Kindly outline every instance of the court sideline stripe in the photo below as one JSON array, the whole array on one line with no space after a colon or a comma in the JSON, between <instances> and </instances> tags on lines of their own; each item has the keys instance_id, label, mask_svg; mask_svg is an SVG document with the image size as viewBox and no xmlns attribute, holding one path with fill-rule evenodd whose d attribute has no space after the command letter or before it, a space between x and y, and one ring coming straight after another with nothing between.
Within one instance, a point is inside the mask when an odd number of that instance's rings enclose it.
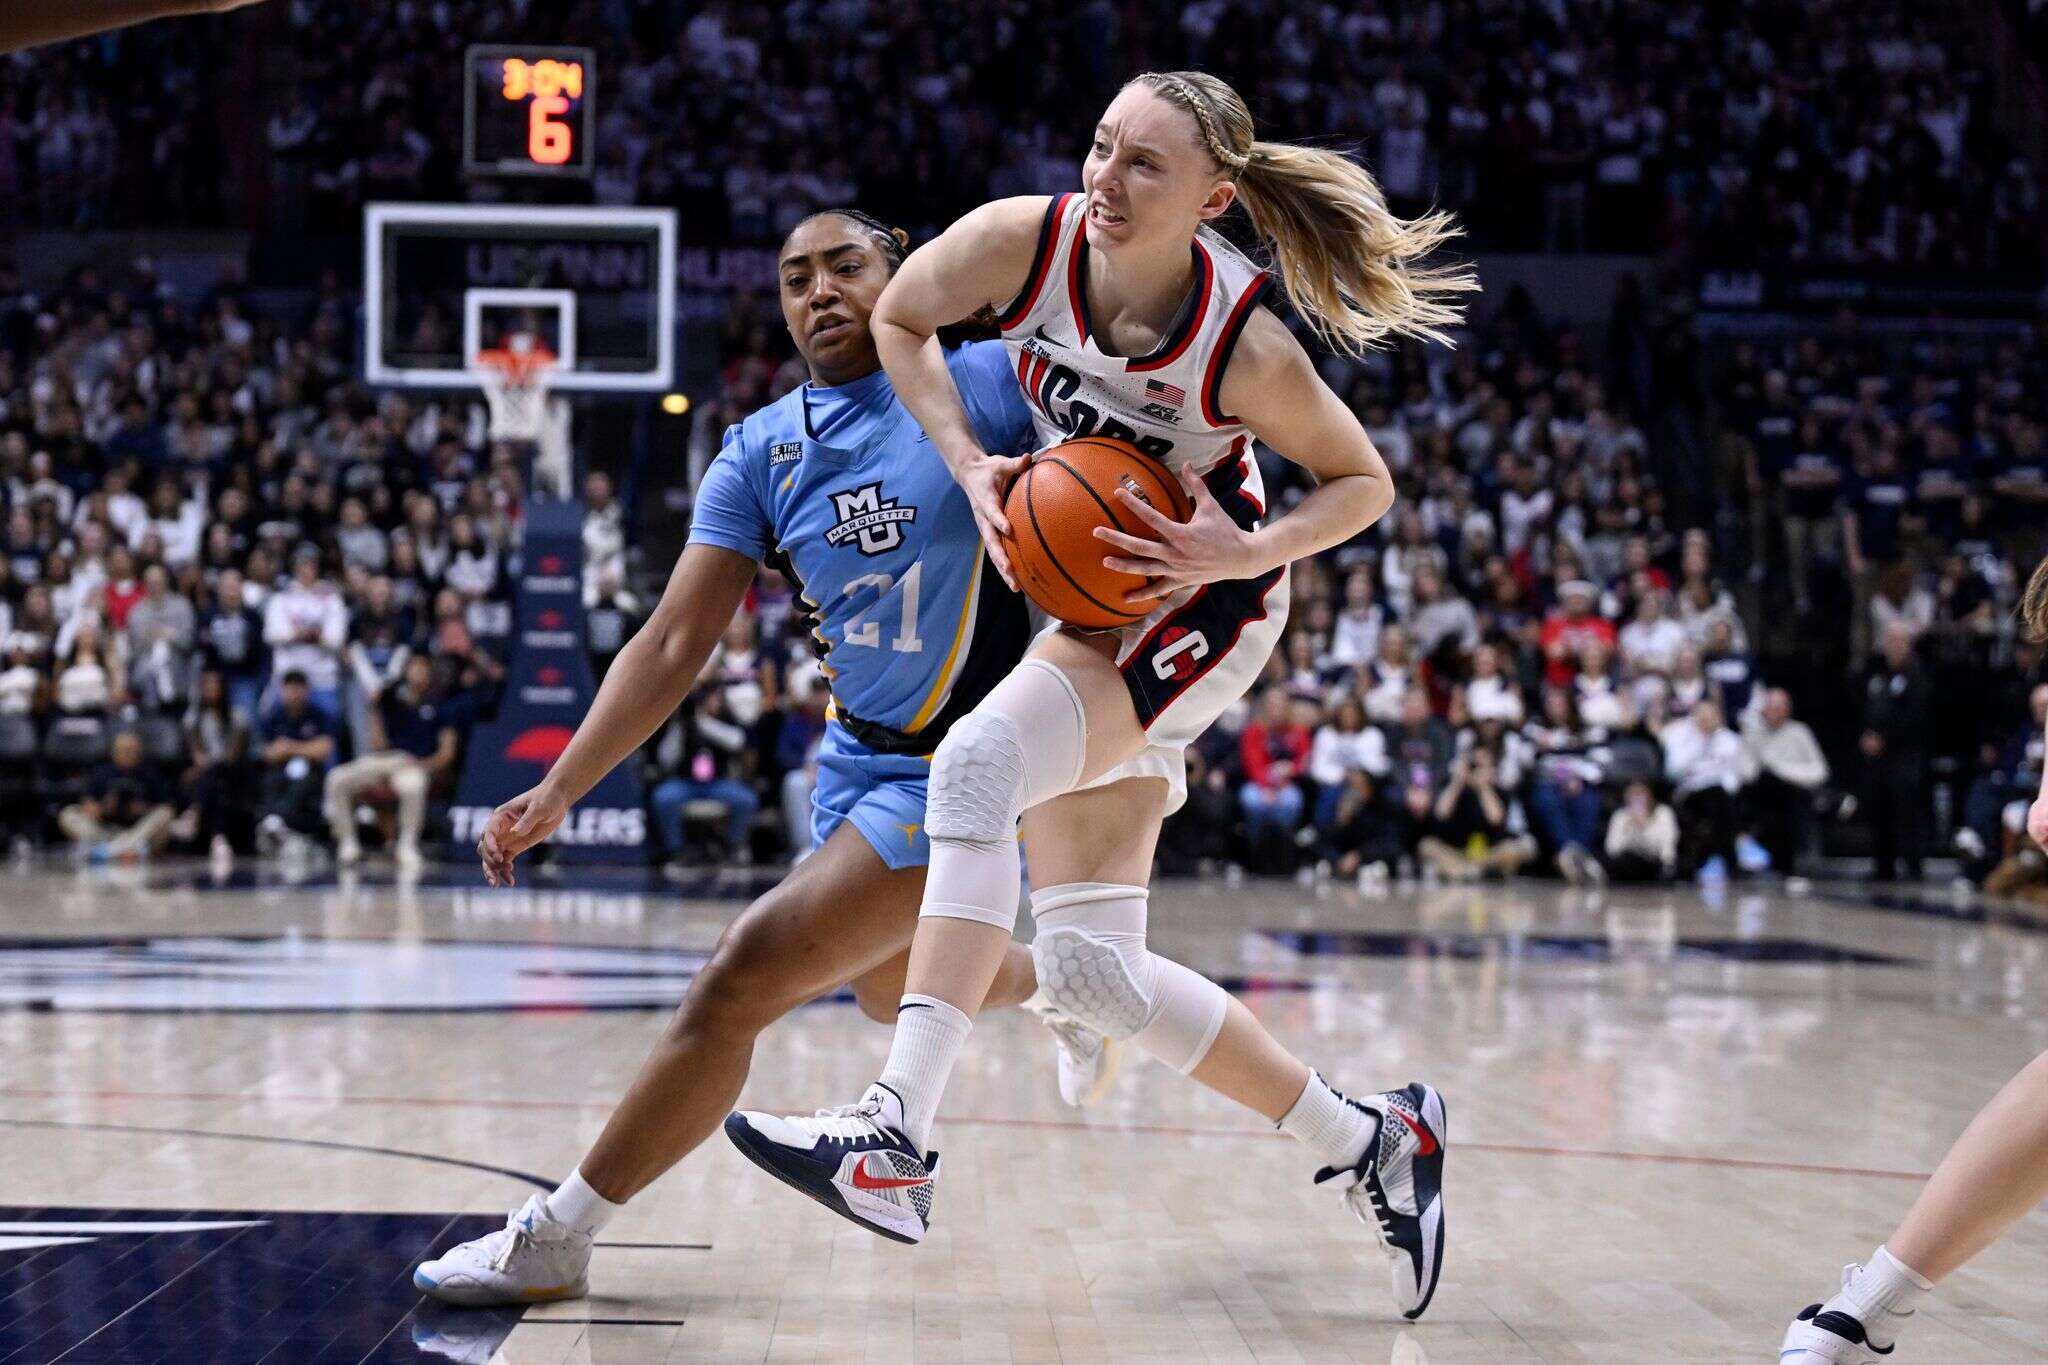
<instances>
[{"instance_id":1,"label":"court sideline stripe","mask_svg":"<svg viewBox=\"0 0 2048 1365\"><path fill-rule=\"evenodd\" d=\"M560 1182L524 1171L425 1152L328 1140L183 1128L34 1119L0 1116L0 1126L65 1130L117 1132L171 1136L182 1136L254 1143L269 1143L397 1157L467 1169L500 1176L527 1183L546 1191L553 1191Z\"/></svg>"},{"instance_id":2,"label":"court sideline stripe","mask_svg":"<svg viewBox=\"0 0 2048 1365\"><path fill-rule=\"evenodd\" d=\"M571 1110L614 1107L614 1101L459 1099L432 1097L328 1097L259 1095L231 1092L59 1091L0 1087L0 1098L143 1100L182 1102L295 1103L326 1106L340 1105ZM1462 1150L1508 1155L1621 1161L1786 1173L1924 1181L1931 1173L1682 1153L1664 1153L1522 1144L1462 1141L1456 1144ZM1205 1138L1281 1138L1287 1135L1274 1130L1133 1123L1089 1123L1084 1121L986 1116L957 1116L946 1121L957 1125ZM75 1124L0 1117L0 1124L97 1129L204 1136L253 1141L270 1141L410 1157L509 1176L551 1191L558 1182L519 1171L430 1154L318 1140L100 1124Z\"/></svg>"}]
</instances>

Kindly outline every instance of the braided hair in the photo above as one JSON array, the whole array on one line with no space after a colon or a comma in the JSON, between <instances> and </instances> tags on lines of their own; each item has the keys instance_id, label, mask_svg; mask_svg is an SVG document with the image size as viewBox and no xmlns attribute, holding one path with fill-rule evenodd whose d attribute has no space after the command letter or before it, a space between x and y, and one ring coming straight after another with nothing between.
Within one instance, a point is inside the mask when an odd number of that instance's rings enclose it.
<instances>
[{"instance_id":1,"label":"braided hair","mask_svg":"<svg viewBox=\"0 0 2048 1365\"><path fill-rule=\"evenodd\" d=\"M821 217L834 216L845 219L866 231L883 255L892 274L906 260L909 250L909 235L904 229L889 227L877 218L859 209L847 207L834 207L817 211L809 215L798 224L799 228Z\"/></svg>"},{"instance_id":2,"label":"braided hair","mask_svg":"<svg viewBox=\"0 0 2048 1365\"><path fill-rule=\"evenodd\" d=\"M820 210L809 215L798 224L799 228L821 217L834 216L846 220L867 233L881 253L892 276L907 258L910 248L910 237L904 229L887 225L879 219L859 209L848 207L835 207ZM986 306L969 317L937 328L936 334L942 345L950 349L969 341L998 339L1002 333L996 322L996 309Z\"/></svg>"}]
</instances>

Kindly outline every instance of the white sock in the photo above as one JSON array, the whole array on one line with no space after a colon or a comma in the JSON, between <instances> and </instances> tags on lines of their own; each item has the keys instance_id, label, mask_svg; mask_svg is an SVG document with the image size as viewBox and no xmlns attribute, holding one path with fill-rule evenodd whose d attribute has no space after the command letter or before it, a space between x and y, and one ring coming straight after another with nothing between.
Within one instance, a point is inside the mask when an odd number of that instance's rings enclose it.
<instances>
[{"instance_id":1,"label":"white sock","mask_svg":"<svg viewBox=\"0 0 2048 1365\"><path fill-rule=\"evenodd\" d=\"M1838 1296L1840 1303L1863 1324L1867 1331L1875 1333L1874 1344L1888 1346L1890 1337L1902 1320L1912 1315L1920 1302L1935 1286L1895 1257L1881 1244Z\"/></svg>"},{"instance_id":2,"label":"white sock","mask_svg":"<svg viewBox=\"0 0 2048 1365\"><path fill-rule=\"evenodd\" d=\"M610 1222L624 1207L624 1203L615 1203L604 1198L582 1177L579 1168L545 1199L545 1208L549 1218L582 1234L593 1236Z\"/></svg>"},{"instance_id":3,"label":"white sock","mask_svg":"<svg viewBox=\"0 0 2048 1365\"><path fill-rule=\"evenodd\" d=\"M891 1052L878 1080L898 1095L903 1109L903 1133L921 1153L927 1151L930 1133L941 1095L974 1022L964 1012L942 1000L921 994L906 994L902 997Z\"/></svg>"},{"instance_id":4,"label":"white sock","mask_svg":"<svg viewBox=\"0 0 2048 1365\"><path fill-rule=\"evenodd\" d=\"M1377 1115L1345 1101L1313 1070L1299 1098L1278 1123L1279 1128L1322 1156L1329 1167L1339 1170L1351 1169L1359 1162L1377 1128Z\"/></svg>"}]
</instances>

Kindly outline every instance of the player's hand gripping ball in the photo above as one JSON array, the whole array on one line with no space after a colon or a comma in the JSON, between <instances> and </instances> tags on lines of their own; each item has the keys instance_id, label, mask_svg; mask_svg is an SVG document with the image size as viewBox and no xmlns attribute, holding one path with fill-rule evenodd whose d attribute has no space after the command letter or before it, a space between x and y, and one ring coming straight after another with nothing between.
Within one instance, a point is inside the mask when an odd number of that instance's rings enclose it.
<instances>
[{"instance_id":1,"label":"player's hand gripping ball","mask_svg":"<svg viewBox=\"0 0 2048 1365\"><path fill-rule=\"evenodd\" d=\"M1062 621L1084 628L1113 628L1143 619L1172 588L1151 574L1110 568L1104 560L1162 544L1158 530L1120 495L1119 489L1170 523L1188 523L1195 507L1173 471L1124 440L1085 436L1039 451L1009 486L1003 508L1010 530L1002 543L1018 583L1035 604ZM1098 527L1120 533L1116 542L1096 537Z\"/></svg>"}]
</instances>

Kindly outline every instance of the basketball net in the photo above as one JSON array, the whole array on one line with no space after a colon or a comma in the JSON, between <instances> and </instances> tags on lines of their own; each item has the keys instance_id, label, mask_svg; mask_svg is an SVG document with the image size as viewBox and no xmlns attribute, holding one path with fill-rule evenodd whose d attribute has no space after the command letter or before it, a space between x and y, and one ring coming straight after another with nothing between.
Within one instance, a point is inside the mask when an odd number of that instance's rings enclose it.
<instances>
[{"instance_id":1,"label":"basketball net","mask_svg":"<svg viewBox=\"0 0 2048 1365\"><path fill-rule=\"evenodd\" d=\"M546 429L550 377L555 365L555 354L529 332L509 335L502 346L478 353L476 374L489 412L489 434L492 440L540 442Z\"/></svg>"}]
</instances>

